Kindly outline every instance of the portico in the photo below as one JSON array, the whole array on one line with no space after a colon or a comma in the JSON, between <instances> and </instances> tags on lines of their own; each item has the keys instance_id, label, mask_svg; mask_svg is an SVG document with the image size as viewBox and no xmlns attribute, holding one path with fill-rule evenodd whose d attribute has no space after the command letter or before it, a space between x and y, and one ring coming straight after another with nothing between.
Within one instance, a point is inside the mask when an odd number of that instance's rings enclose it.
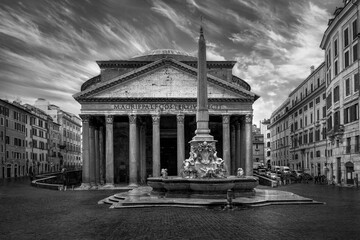
<instances>
[{"instance_id":1,"label":"portico","mask_svg":"<svg viewBox=\"0 0 360 240\"><path fill-rule=\"evenodd\" d=\"M166 56L154 54L149 61L149 55L124 61L114 61L98 62L101 69L100 75L85 82L80 93L74 95L75 99L81 103L81 117L83 121L83 176L82 180L84 188L95 188L100 185L111 186L120 183L126 183L132 186L144 183L149 176L160 176L161 168L167 168L169 175L179 175L184 160L189 157L189 144L194 134L196 127L196 68L196 59L187 55L167 53ZM251 139L252 129L252 104L259 97L250 91L250 87L245 81L229 74L235 62L226 61L218 62L208 62L208 91L209 95L208 106L210 119L209 128L211 133L217 141L217 154L224 159L230 174L236 174L237 168L242 167L248 176L252 176L252 143ZM130 72L123 69L132 68Z\"/></svg>"}]
</instances>

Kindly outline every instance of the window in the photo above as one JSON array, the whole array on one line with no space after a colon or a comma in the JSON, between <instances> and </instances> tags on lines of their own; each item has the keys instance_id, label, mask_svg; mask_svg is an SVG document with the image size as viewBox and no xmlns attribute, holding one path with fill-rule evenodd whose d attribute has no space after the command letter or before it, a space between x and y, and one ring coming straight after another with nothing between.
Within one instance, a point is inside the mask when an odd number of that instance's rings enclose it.
<instances>
[{"instance_id":1,"label":"window","mask_svg":"<svg viewBox=\"0 0 360 240\"><path fill-rule=\"evenodd\" d=\"M345 58L344 66L345 68L349 66L350 59L349 58L349 51L346 51L344 54L344 60Z\"/></svg>"},{"instance_id":2,"label":"window","mask_svg":"<svg viewBox=\"0 0 360 240\"><path fill-rule=\"evenodd\" d=\"M337 59L334 63L334 72L335 76L338 75L338 63Z\"/></svg>"},{"instance_id":3,"label":"window","mask_svg":"<svg viewBox=\"0 0 360 240\"><path fill-rule=\"evenodd\" d=\"M359 89L359 75L357 72L354 76L354 92L357 92Z\"/></svg>"},{"instance_id":4,"label":"window","mask_svg":"<svg viewBox=\"0 0 360 240\"><path fill-rule=\"evenodd\" d=\"M306 112L308 108L307 104L306 106L305 104L304 109L303 111Z\"/></svg>"},{"instance_id":5,"label":"window","mask_svg":"<svg viewBox=\"0 0 360 240\"><path fill-rule=\"evenodd\" d=\"M357 50L358 52L357 47L357 43L353 45L353 62L354 62L358 59L358 55Z\"/></svg>"},{"instance_id":6,"label":"window","mask_svg":"<svg viewBox=\"0 0 360 240\"><path fill-rule=\"evenodd\" d=\"M310 102L309 104L309 108L312 108L313 106L313 102Z\"/></svg>"},{"instance_id":7,"label":"window","mask_svg":"<svg viewBox=\"0 0 360 240\"><path fill-rule=\"evenodd\" d=\"M327 127L329 131L331 130L333 126L332 125L332 116L330 115L327 120Z\"/></svg>"},{"instance_id":8,"label":"window","mask_svg":"<svg viewBox=\"0 0 360 240\"><path fill-rule=\"evenodd\" d=\"M344 31L344 47L347 47L349 44L349 30L347 27Z\"/></svg>"},{"instance_id":9,"label":"window","mask_svg":"<svg viewBox=\"0 0 360 240\"><path fill-rule=\"evenodd\" d=\"M357 19L355 19L352 23L352 30L353 36L353 40L355 40L357 36Z\"/></svg>"},{"instance_id":10,"label":"window","mask_svg":"<svg viewBox=\"0 0 360 240\"><path fill-rule=\"evenodd\" d=\"M326 58L326 64L328 70L331 65L331 52L329 48Z\"/></svg>"},{"instance_id":11,"label":"window","mask_svg":"<svg viewBox=\"0 0 360 240\"><path fill-rule=\"evenodd\" d=\"M316 130L315 131L315 141L320 141L320 129Z\"/></svg>"},{"instance_id":12,"label":"window","mask_svg":"<svg viewBox=\"0 0 360 240\"><path fill-rule=\"evenodd\" d=\"M315 103L318 104L320 103L320 97L318 97L317 99L316 97Z\"/></svg>"},{"instance_id":13,"label":"window","mask_svg":"<svg viewBox=\"0 0 360 240\"><path fill-rule=\"evenodd\" d=\"M320 157L321 153L319 150L317 151L316 152L316 157Z\"/></svg>"},{"instance_id":14,"label":"window","mask_svg":"<svg viewBox=\"0 0 360 240\"><path fill-rule=\"evenodd\" d=\"M348 155L351 151L351 137L348 137L346 143L347 141L346 152Z\"/></svg>"},{"instance_id":15,"label":"window","mask_svg":"<svg viewBox=\"0 0 360 240\"><path fill-rule=\"evenodd\" d=\"M330 92L329 95L328 94L326 101L327 103L326 106L328 110L332 105L332 95Z\"/></svg>"},{"instance_id":16,"label":"window","mask_svg":"<svg viewBox=\"0 0 360 240\"><path fill-rule=\"evenodd\" d=\"M317 109L317 121L319 121L320 117L320 111L321 110Z\"/></svg>"},{"instance_id":17,"label":"window","mask_svg":"<svg viewBox=\"0 0 360 240\"><path fill-rule=\"evenodd\" d=\"M345 96L349 96L350 94L350 79L349 78L345 80Z\"/></svg>"},{"instance_id":18,"label":"window","mask_svg":"<svg viewBox=\"0 0 360 240\"><path fill-rule=\"evenodd\" d=\"M358 103L344 109L344 122L345 124L348 123L355 121L359 119L359 114Z\"/></svg>"},{"instance_id":19,"label":"window","mask_svg":"<svg viewBox=\"0 0 360 240\"><path fill-rule=\"evenodd\" d=\"M333 91L334 97L334 103L338 102L340 98L339 93L339 86L336 86Z\"/></svg>"},{"instance_id":20,"label":"window","mask_svg":"<svg viewBox=\"0 0 360 240\"><path fill-rule=\"evenodd\" d=\"M335 39L334 44L334 57L335 59L338 55L338 41L339 40Z\"/></svg>"}]
</instances>

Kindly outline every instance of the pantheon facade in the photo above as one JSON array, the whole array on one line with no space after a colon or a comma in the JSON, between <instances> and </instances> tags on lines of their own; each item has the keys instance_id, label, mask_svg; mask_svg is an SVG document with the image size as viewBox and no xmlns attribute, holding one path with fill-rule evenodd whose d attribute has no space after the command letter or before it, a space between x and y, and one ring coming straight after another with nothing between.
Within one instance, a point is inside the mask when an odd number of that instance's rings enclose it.
<instances>
[{"instance_id":1,"label":"pantheon facade","mask_svg":"<svg viewBox=\"0 0 360 240\"><path fill-rule=\"evenodd\" d=\"M163 49L154 51L126 60L97 61L101 70L100 74L86 81L81 87L81 91L73 96L81 105L81 116L83 123L83 166L82 187L86 188L122 184L136 185L145 183L148 176L160 176L162 168L166 168L169 175L179 175L184 160L189 157L190 148L189 144L196 131L197 77L197 58L176 50ZM228 174L236 174L236 169L242 167L247 175L252 175L252 124L253 104L259 96L253 93L249 84L231 73L236 61L207 61L207 70L209 122L210 133L216 141L217 156L223 158L228 168Z\"/></svg>"}]
</instances>

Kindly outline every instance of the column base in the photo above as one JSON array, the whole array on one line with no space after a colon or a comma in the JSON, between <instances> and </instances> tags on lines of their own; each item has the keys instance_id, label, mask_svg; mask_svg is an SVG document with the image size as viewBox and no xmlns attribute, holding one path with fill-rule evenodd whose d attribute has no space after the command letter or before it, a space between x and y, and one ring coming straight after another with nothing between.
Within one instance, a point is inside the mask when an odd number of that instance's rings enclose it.
<instances>
[{"instance_id":1,"label":"column base","mask_svg":"<svg viewBox=\"0 0 360 240\"><path fill-rule=\"evenodd\" d=\"M91 187L90 183L82 183L80 187L79 187L74 190L89 190Z\"/></svg>"},{"instance_id":2,"label":"column base","mask_svg":"<svg viewBox=\"0 0 360 240\"><path fill-rule=\"evenodd\" d=\"M90 190L97 190L98 189L98 185L95 183L91 183L91 187Z\"/></svg>"},{"instance_id":3,"label":"column base","mask_svg":"<svg viewBox=\"0 0 360 240\"><path fill-rule=\"evenodd\" d=\"M130 183L128 186L128 187L133 188L135 188L139 186L137 183Z\"/></svg>"},{"instance_id":4,"label":"column base","mask_svg":"<svg viewBox=\"0 0 360 240\"><path fill-rule=\"evenodd\" d=\"M106 183L105 185L101 186L101 189L114 189L115 187L115 185L111 183Z\"/></svg>"}]
</instances>

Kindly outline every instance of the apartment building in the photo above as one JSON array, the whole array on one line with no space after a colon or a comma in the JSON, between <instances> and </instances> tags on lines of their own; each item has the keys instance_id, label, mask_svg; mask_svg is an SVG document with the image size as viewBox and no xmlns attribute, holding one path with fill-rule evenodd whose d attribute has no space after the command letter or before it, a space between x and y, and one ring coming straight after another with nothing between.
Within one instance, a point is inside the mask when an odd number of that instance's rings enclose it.
<instances>
[{"instance_id":1,"label":"apartment building","mask_svg":"<svg viewBox=\"0 0 360 240\"><path fill-rule=\"evenodd\" d=\"M253 126L252 136L253 146L253 162L261 163L264 165L265 165L264 156L264 136L261 132L259 127L258 129L255 123Z\"/></svg>"},{"instance_id":2,"label":"apartment building","mask_svg":"<svg viewBox=\"0 0 360 240\"><path fill-rule=\"evenodd\" d=\"M268 126L270 125L270 119L265 119L261 121L260 122L260 131L262 135L263 133L264 139L264 163L266 167L271 168L271 132Z\"/></svg>"},{"instance_id":3,"label":"apartment building","mask_svg":"<svg viewBox=\"0 0 360 240\"><path fill-rule=\"evenodd\" d=\"M290 153L290 140L289 138L290 134L289 121L289 117L290 99L285 99L287 100L280 105L272 114L270 118L270 124L267 126L270 132L271 146L270 144L271 150L271 166L290 166L290 162L291 158Z\"/></svg>"},{"instance_id":4,"label":"apartment building","mask_svg":"<svg viewBox=\"0 0 360 240\"><path fill-rule=\"evenodd\" d=\"M53 104L51 104L43 98L38 98L35 102L34 106L42 110L48 114L53 118L54 122L58 124L60 133L60 146L59 144L60 152L60 165L70 168L76 168L82 166L81 149L81 119L74 114L66 112L59 107Z\"/></svg>"},{"instance_id":5,"label":"apartment building","mask_svg":"<svg viewBox=\"0 0 360 240\"><path fill-rule=\"evenodd\" d=\"M29 112L18 106L5 100L0 100L0 160L1 158L0 167L0 178L10 178L17 177L26 176L27 172L27 168L28 162L25 155L25 141L26 127L28 116L30 115Z\"/></svg>"},{"instance_id":6,"label":"apartment building","mask_svg":"<svg viewBox=\"0 0 360 240\"><path fill-rule=\"evenodd\" d=\"M335 182L341 183L353 184L355 174L360 174L359 129L359 47L359 7L360 1L355 0L353 1L344 1L344 6L336 9L333 17L329 21L328 26L323 36L320 46L325 52L326 92L326 133L329 141L328 156L328 162L330 162L330 171L333 173Z\"/></svg>"}]
</instances>

